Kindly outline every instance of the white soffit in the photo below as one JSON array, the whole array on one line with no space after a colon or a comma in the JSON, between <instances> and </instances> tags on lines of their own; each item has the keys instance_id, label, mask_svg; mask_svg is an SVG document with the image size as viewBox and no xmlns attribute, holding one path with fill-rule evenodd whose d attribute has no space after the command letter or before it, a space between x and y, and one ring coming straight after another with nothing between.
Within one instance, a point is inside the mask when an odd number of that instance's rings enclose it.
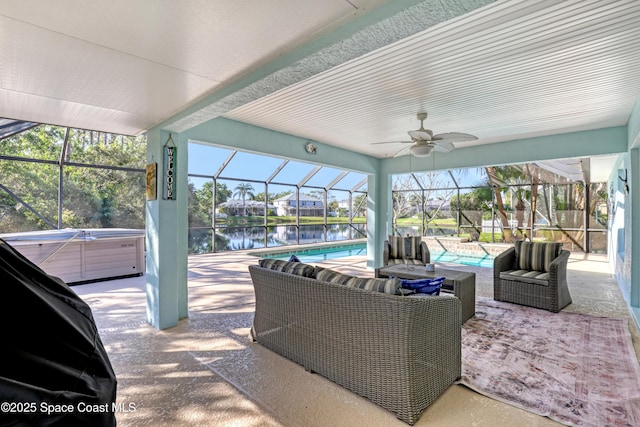
<instances>
[{"instance_id":1,"label":"white soffit","mask_svg":"<svg viewBox=\"0 0 640 427\"><path fill-rule=\"evenodd\" d=\"M195 0L165 1L155 0L65 0L51 1L29 0L3 0L0 4L0 115L5 117L128 134L135 134L144 131L181 110L192 102L242 74L247 73L338 24L353 17L359 7L377 5L381 0L325 0L321 3L289 0L243 2L234 0L201 1Z\"/></svg>"},{"instance_id":2,"label":"white soffit","mask_svg":"<svg viewBox=\"0 0 640 427\"><path fill-rule=\"evenodd\" d=\"M512 0L501 1L453 19L314 76L231 111L225 117L380 157L388 157L403 147L398 144L371 145L375 142L408 140L406 132L420 127L414 115L422 109L430 114L424 125L435 132L466 132L480 137L476 142L456 143L457 147L506 141L522 138L625 125L640 93L640 2L633 0L609 1L543 1Z\"/></svg>"},{"instance_id":3,"label":"white soffit","mask_svg":"<svg viewBox=\"0 0 640 427\"><path fill-rule=\"evenodd\" d=\"M521 138L625 125L640 93L640 1L634 0L446 0L393 2L385 0L326 0L319 2L292 0L237 1L161 0L1 0L0 5L0 117L136 135L166 120L166 129L179 132L218 115L383 158L403 148L397 144L371 145L375 142L407 140L407 131L419 128L415 115L420 109L430 113L424 125L435 132L468 132L481 138L477 142L456 143L456 147L509 141ZM329 36L336 42L283 68L277 60L316 39L319 35ZM368 24L340 40L341 25L364 16ZM214 97L245 77L265 76L223 98ZM373 19L383 8L389 16ZM195 109L174 117L190 105Z\"/></svg>"}]
</instances>

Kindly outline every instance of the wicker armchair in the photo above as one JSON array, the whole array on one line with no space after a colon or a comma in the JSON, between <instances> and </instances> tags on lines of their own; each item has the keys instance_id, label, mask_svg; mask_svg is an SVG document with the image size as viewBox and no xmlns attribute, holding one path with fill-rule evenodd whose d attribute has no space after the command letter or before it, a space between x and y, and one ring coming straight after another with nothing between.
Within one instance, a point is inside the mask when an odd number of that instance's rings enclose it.
<instances>
[{"instance_id":1,"label":"wicker armchair","mask_svg":"<svg viewBox=\"0 0 640 427\"><path fill-rule=\"evenodd\" d=\"M407 235L406 237L396 236L389 236L388 240L385 240L383 250L383 266L398 264L402 264L425 265L430 263L430 252L426 244L420 236L411 236Z\"/></svg>"},{"instance_id":2,"label":"wicker armchair","mask_svg":"<svg viewBox=\"0 0 640 427\"><path fill-rule=\"evenodd\" d=\"M562 249L562 243L531 242L518 241L515 245L499 255L494 260L494 299L543 309L553 312L558 312L572 302L566 279L567 264L570 252Z\"/></svg>"}]
</instances>

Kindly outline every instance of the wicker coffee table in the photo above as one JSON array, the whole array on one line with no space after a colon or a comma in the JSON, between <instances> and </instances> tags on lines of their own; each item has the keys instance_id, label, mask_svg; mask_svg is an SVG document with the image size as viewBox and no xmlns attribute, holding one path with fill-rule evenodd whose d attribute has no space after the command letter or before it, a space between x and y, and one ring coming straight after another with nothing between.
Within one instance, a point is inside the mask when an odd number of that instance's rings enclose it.
<instances>
[{"instance_id":1,"label":"wicker coffee table","mask_svg":"<svg viewBox=\"0 0 640 427\"><path fill-rule=\"evenodd\" d=\"M462 309L462 324L475 315L475 280L476 276L475 273L441 268L436 267L435 271L431 272L426 271L424 266L398 264L375 269L375 277L395 277L403 279L417 279L445 277L442 289L443 292L452 293L461 301Z\"/></svg>"}]
</instances>

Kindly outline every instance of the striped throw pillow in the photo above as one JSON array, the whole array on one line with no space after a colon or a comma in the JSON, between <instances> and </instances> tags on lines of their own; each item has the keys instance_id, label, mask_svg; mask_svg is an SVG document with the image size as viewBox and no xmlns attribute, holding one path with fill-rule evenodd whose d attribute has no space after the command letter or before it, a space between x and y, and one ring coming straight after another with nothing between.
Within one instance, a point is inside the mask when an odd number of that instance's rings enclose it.
<instances>
[{"instance_id":1,"label":"striped throw pillow","mask_svg":"<svg viewBox=\"0 0 640 427\"><path fill-rule=\"evenodd\" d=\"M354 277L345 284L348 286L371 291L384 293L394 295L402 295L401 290L401 280L394 278L389 279L373 278L358 278Z\"/></svg>"},{"instance_id":2,"label":"striped throw pillow","mask_svg":"<svg viewBox=\"0 0 640 427\"><path fill-rule=\"evenodd\" d=\"M291 262L282 260L266 258L260 260L259 263L260 267L283 272L294 274L305 277L313 277L314 267L310 265L299 262Z\"/></svg>"},{"instance_id":3,"label":"striped throw pillow","mask_svg":"<svg viewBox=\"0 0 640 427\"><path fill-rule=\"evenodd\" d=\"M550 264L560 253L562 249L562 243L534 242L516 241L517 269L522 270L530 270L544 272L548 272Z\"/></svg>"},{"instance_id":4,"label":"striped throw pillow","mask_svg":"<svg viewBox=\"0 0 640 427\"><path fill-rule=\"evenodd\" d=\"M337 284L341 284L343 285L345 284L354 277L349 275L339 273L333 270L326 268L322 268L316 267L315 274L315 278L320 281L328 282Z\"/></svg>"},{"instance_id":5,"label":"striped throw pillow","mask_svg":"<svg viewBox=\"0 0 640 427\"><path fill-rule=\"evenodd\" d=\"M406 237L396 236L388 236L389 246L390 244L389 258L402 259L406 258L413 259L417 259L421 258L421 242L422 240L420 236L410 236Z\"/></svg>"}]
</instances>

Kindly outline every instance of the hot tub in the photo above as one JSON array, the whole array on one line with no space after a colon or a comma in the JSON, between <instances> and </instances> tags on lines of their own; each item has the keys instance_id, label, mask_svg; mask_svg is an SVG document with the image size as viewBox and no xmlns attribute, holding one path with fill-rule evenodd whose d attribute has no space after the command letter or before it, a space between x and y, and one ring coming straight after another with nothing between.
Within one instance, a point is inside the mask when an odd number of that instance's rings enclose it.
<instances>
[{"instance_id":1,"label":"hot tub","mask_svg":"<svg viewBox=\"0 0 640 427\"><path fill-rule=\"evenodd\" d=\"M69 229L0 234L0 238L4 240L32 262L49 274L60 278L69 284L75 284L115 278L143 275L145 268L144 241L146 230L109 228L107 229Z\"/></svg>"}]
</instances>

